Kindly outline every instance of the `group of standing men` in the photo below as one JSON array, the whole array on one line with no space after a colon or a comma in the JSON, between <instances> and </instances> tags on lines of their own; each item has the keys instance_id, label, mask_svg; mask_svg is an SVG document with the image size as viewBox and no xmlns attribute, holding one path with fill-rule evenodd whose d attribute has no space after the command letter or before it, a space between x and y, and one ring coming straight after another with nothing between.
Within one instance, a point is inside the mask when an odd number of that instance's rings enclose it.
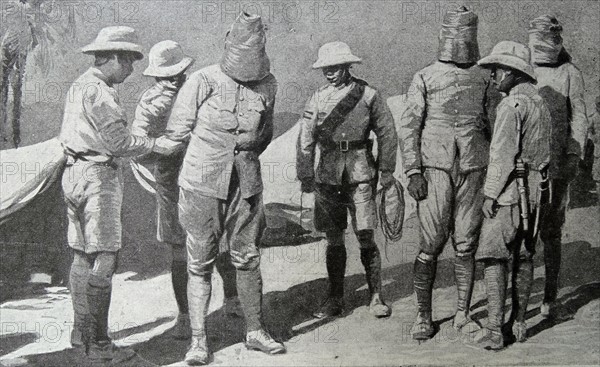
<instances>
[{"instance_id":1,"label":"group of standing men","mask_svg":"<svg viewBox=\"0 0 600 367\"><path fill-rule=\"evenodd\" d=\"M143 94L130 132L114 87L133 72L132 63L144 57L133 28L111 26L100 31L95 41L82 50L95 56L94 65L73 84L96 85L68 100L60 138L69 160L62 181L69 217L69 242L75 253L70 280L75 316L72 345L84 346L89 359L114 362L132 357L133 351L114 347L107 334L112 279L121 242L120 214L122 199L121 157L136 156L138 161L154 162L159 219L157 239L173 246L172 280L179 311L174 337L192 339L185 361L192 365L209 363L205 320L211 296L211 274L215 262L225 281L225 296L233 305L238 298L246 321L246 347L272 354L285 352L285 346L271 337L262 324L262 285L259 244L265 225L259 155L266 149L273 135L273 115L277 85L265 50L266 36L260 17L242 13L227 33L222 61L185 76L194 59L187 57L175 41L163 41L151 48L149 66L143 74L154 77L157 83ZM465 332L478 331L468 344L496 350L504 346L501 332L508 260L513 259L518 295L513 303L516 340L525 340L525 314L533 273L532 258L538 227L545 246L546 284L543 313L550 316L555 310L560 253L560 228L563 222L568 181L581 158L587 125L581 75L562 46L559 22L550 16L537 17L530 26L530 47L508 41L498 43L489 56L480 60L477 39L477 15L462 7L446 14L440 35L439 60L415 74L400 123L399 137L409 194L416 199L422 235L421 250L414 263L414 283L418 312L411 334L420 341L434 336L431 305L437 258L450 237L456 250L455 269L458 298L454 327ZM398 138L389 109L377 90L350 74L351 64L362 62L343 41L322 45L313 68L321 70L329 83L311 96L301 117L297 151L297 171L303 192L315 192L315 227L327 235L326 266L329 278L329 293L313 316L321 318L343 315L346 256L344 237L349 211L370 293L369 311L378 318L392 314L381 293L381 257L373 236L377 225L375 194L378 181L385 190L392 187ZM484 262L489 314L488 326L481 328L468 317L476 257ZM372 155L371 131L377 136L378 158ZM501 92L506 94L495 111Z\"/></svg>"},{"instance_id":2,"label":"group of standing men","mask_svg":"<svg viewBox=\"0 0 600 367\"><path fill-rule=\"evenodd\" d=\"M467 344L486 349L500 349L505 346L502 332L508 265L512 261L513 295L510 325L516 341L526 340L525 316L533 279L533 256L539 235L543 244L546 273L544 296L541 312L545 317L560 317L561 309L556 301L561 257L561 240L569 182L575 175L584 150L588 125L584 100L584 87L581 73L573 64L562 43L562 27L556 18L545 15L531 20L529 28L529 47L512 41L499 42L488 56L480 59L477 40L477 16L463 7L446 14L440 35L438 61L417 72L408 93L408 106L400 121L400 142L409 193L416 201L422 236L421 248L414 265L414 284L418 313L411 333L415 339L429 339L435 334L432 319L432 294L437 258L450 236L456 253L454 266L458 298L454 327L470 335ZM483 263L488 301L488 323L483 329L468 316L473 284L475 258ZM498 91L504 95L500 102Z\"/></svg>"}]
</instances>

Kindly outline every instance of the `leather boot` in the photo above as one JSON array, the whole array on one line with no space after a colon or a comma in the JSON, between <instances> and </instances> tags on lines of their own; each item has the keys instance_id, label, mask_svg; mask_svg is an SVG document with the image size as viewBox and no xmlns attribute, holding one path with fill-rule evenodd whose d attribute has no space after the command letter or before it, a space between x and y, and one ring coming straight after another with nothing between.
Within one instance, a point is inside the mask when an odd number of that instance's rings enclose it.
<instances>
[{"instance_id":1,"label":"leather boot","mask_svg":"<svg viewBox=\"0 0 600 367\"><path fill-rule=\"evenodd\" d=\"M207 343L206 326L205 321L210 301L212 288L211 281L211 273L200 275L190 274L188 285L188 297L190 316L190 322L192 333L192 339L190 347L185 357L185 362L189 365L203 365L209 363L209 353Z\"/></svg>"},{"instance_id":2,"label":"leather boot","mask_svg":"<svg viewBox=\"0 0 600 367\"><path fill-rule=\"evenodd\" d=\"M237 279L238 295L246 321L246 326L247 332L262 329L262 279L259 266L254 267L256 268L245 270L241 269L237 269Z\"/></svg>"},{"instance_id":3,"label":"leather boot","mask_svg":"<svg viewBox=\"0 0 600 367\"><path fill-rule=\"evenodd\" d=\"M89 338L89 333L86 329L86 326L89 322L89 313L87 303L87 286L91 264L89 264L83 259L78 258L76 254L70 269L70 277L69 281L74 313L74 322L70 337L71 337L71 345L74 347L83 347Z\"/></svg>"},{"instance_id":4,"label":"leather boot","mask_svg":"<svg viewBox=\"0 0 600 367\"><path fill-rule=\"evenodd\" d=\"M246 338L245 345L247 349L252 350L260 351L267 354L278 354L285 353L286 349L283 344L273 339L270 334L263 329L247 332Z\"/></svg>"},{"instance_id":5,"label":"leather boot","mask_svg":"<svg viewBox=\"0 0 600 367\"><path fill-rule=\"evenodd\" d=\"M87 293L87 299L89 310L89 341L86 350L88 358L93 362L109 362L113 364L117 364L135 357L135 352L129 348L121 348L114 345L108 336L108 318L111 299L111 280L99 276L91 275L88 280Z\"/></svg>"},{"instance_id":6,"label":"leather boot","mask_svg":"<svg viewBox=\"0 0 600 367\"><path fill-rule=\"evenodd\" d=\"M343 300L344 292L344 280L347 256L345 246L333 246L329 245L326 250L326 264L329 281L329 293L327 297L321 305L318 310L313 313L313 316L317 318L322 318L338 316L342 314L344 309L344 304Z\"/></svg>"},{"instance_id":7,"label":"leather boot","mask_svg":"<svg viewBox=\"0 0 600 367\"><path fill-rule=\"evenodd\" d=\"M174 292L175 297L178 308L180 314L188 314L189 312L188 308L187 289L188 278L187 263L182 261L173 261L171 267L171 271L172 285Z\"/></svg>"},{"instance_id":8,"label":"leather boot","mask_svg":"<svg viewBox=\"0 0 600 367\"><path fill-rule=\"evenodd\" d=\"M482 329L478 331L471 337L465 339L465 345L480 349L491 350L498 350L504 348L504 339L502 333L502 328L504 321L504 308L506 292L506 285L507 265L505 261L490 260L484 263L484 279L488 301L487 309L488 311L488 321L486 326Z\"/></svg>"},{"instance_id":9,"label":"leather boot","mask_svg":"<svg viewBox=\"0 0 600 367\"><path fill-rule=\"evenodd\" d=\"M554 238L549 238L542 241L544 249L545 277L544 297L541 309L542 316L547 318L552 316L553 306L557 298L558 288L559 274L561 262L561 243L560 239Z\"/></svg>"},{"instance_id":10,"label":"leather boot","mask_svg":"<svg viewBox=\"0 0 600 367\"><path fill-rule=\"evenodd\" d=\"M183 261L172 261L171 271L172 285L179 312L176 323L173 329L172 336L178 340L184 340L190 338L191 334L187 292L188 274L187 267L187 263Z\"/></svg>"},{"instance_id":11,"label":"leather boot","mask_svg":"<svg viewBox=\"0 0 600 367\"><path fill-rule=\"evenodd\" d=\"M360 258L365 270L366 278L370 294L370 301L369 310L371 314L378 318L387 317L391 315L391 309L386 305L381 296L381 260L380 253L377 247L360 248Z\"/></svg>"},{"instance_id":12,"label":"leather boot","mask_svg":"<svg viewBox=\"0 0 600 367\"><path fill-rule=\"evenodd\" d=\"M475 264L473 256L456 256L454 264L455 278L457 289L457 312L453 321L453 327L457 330L467 333L476 331L480 328L477 323L473 322L469 316L469 311L474 279L474 270Z\"/></svg>"},{"instance_id":13,"label":"leather boot","mask_svg":"<svg viewBox=\"0 0 600 367\"><path fill-rule=\"evenodd\" d=\"M514 319L513 332L517 342L524 342L526 339L526 333L527 327L526 322L526 315L534 274L533 275L534 270L533 261L528 258L519 258L513 269L512 314L511 318Z\"/></svg>"},{"instance_id":14,"label":"leather boot","mask_svg":"<svg viewBox=\"0 0 600 367\"><path fill-rule=\"evenodd\" d=\"M416 340L426 340L431 338L434 333L434 329L432 319L432 294L437 264L436 259L427 259L425 254L421 253L416 259L414 265L414 286L418 309L417 318L411 330L412 337Z\"/></svg>"}]
</instances>

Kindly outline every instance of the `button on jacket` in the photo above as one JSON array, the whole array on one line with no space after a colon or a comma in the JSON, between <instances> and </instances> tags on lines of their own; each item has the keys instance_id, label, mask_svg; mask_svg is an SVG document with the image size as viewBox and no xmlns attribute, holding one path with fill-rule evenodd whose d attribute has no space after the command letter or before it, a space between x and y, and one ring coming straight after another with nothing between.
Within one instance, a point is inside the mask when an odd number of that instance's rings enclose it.
<instances>
[{"instance_id":1,"label":"button on jacket","mask_svg":"<svg viewBox=\"0 0 600 367\"><path fill-rule=\"evenodd\" d=\"M563 176L567 155L574 154L583 159L583 155L588 127L587 115L584 97L584 82L581 72L571 62L567 62L555 67L538 66L534 65L534 70L537 80L536 86L540 95L546 102L552 117L551 131L552 143L550 171L550 178L568 178Z\"/></svg>"},{"instance_id":2,"label":"button on jacket","mask_svg":"<svg viewBox=\"0 0 600 367\"><path fill-rule=\"evenodd\" d=\"M299 122L300 126L300 132L297 145L297 174L299 179L303 180L314 177L316 182L331 185L341 185L344 171L348 174L348 183L370 182L376 175L376 170L393 172L395 168L397 141L397 136L391 115L387 106L377 90L365 84L364 93L356 106L343 122L333 131L332 140L338 146L347 142L365 142L365 147L358 149L351 149L346 152L342 151L337 147L333 148L326 148L321 146L315 133L315 127L320 126L338 104L354 87L357 82L364 83L356 78L341 88L330 85L323 86L313 94L307 103L302 117ZM375 131L378 147L378 169L367 142L371 131ZM316 146L320 149L320 160L315 173L314 164Z\"/></svg>"},{"instance_id":3,"label":"button on jacket","mask_svg":"<svg viewBox=\"0 0 600 367\"><path fill-rule=\"evenodd\" d=\"M131 135L126 125L127 118L124 111L120 105L116 90L107 84L101 71L95 68L90 68L72 84L67 95L62 126L59 139L68 150L90 161L105 162L115 157L133 156L148 153L152 150L154 139Z\"/></svg>"},{"instance_id":4,"label":"button on jacket","mask_svg":"<svg viewBox=\"0 0 600 367\"><path fill-rule=\"evenodd\" d=\"M499 98L499 94L491 89L490 72L478 66L463 69L452 63L446 63L438 61L416 73L407 94L407 108L401 117L400 140L404 169L409 176L422 171L423 167L435 168L450 171L455 160L458 160L460 171L464 173L485 168L488 160L489 110Z\"/></svg>"},{"instance_id":5,"label":"button on jacket","mask_svg":"<svg viewBox=\"0 0 600 367\"><path fill-rule=\"evenodd\" d=\"M274 106L277 87L275 77L271 74L259 82L239 84L222 72L218 64L197 71L190 76L181 89L172 110L167 127L167 138L177 146L184 145L189 137L189 143L179 178L179 187L207 196L226 200L228 196L232 170L235 168L239 176L239 183L243 198L247 198L262 192L263 188L259 156L266 148L272 139Z\"/></svg>"},{"instance_id":6,"label":"button on jacket","mask_svg":"<svg viewBox=\"0 0 600 367\"><path fill-rule=\"evenodd\" d=\"M535 87L530 83L523 83L514 87L498 106L493 136L490 148L490 160L484 187L484 193L488 198L495 199L501 205L512 205L518 203L519 197L515 180L510 177L515 167L516 158L520 158L529 165L530 170L539 171L547 167L550 159L550 112L543 99L539 96Z\"/></svg>"}]
</instances>

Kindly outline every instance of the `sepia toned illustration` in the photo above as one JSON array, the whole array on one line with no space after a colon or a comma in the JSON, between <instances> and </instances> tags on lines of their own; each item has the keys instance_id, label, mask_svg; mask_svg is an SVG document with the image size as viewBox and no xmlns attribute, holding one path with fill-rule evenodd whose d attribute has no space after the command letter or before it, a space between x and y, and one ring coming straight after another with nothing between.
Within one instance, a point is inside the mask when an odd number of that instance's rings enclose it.
<instances>
[{"instance_id":1,"label":"sepia toned illustration","mask_svg":"<svg viewBox=\"0 0 600 367\"><path fill-rule=\"evenodd\" d=\"M599 365L600 359L600 4L596 1L327 1L106 1L2 0L0 30L1 106L0 127L0 366L180 366Z\"/></svg>"}]
</instances>

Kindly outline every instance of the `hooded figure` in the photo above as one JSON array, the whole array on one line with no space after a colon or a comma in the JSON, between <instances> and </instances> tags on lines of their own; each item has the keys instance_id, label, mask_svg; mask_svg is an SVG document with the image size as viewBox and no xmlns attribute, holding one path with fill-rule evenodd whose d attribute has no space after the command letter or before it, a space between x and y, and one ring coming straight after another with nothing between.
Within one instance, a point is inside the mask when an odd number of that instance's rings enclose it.
<instances>
[{"instance_id":1,"label":"hooded figure","mask_svg":"<svg viewBox=\"0 0 600 367\"><path fill-rule=\"evenodd\" d=\"M416 73L407 95L407 107L401 117L399 134L404 167L409 180L407 191L416 200L422 235L419 254L414 265L414 286L417 300L418 316L411 333L414 339L430 339L434 332L431 310L433 283L435 278L437 258L451 237L455 251L455 274L458 293L457 313L452 324L457 330L470 329L469 307L473 284L474 256L477 247L479 230L483 219L481 208L483 202L482 187L488 162L489 140L489 122L488 113L500 94L490 89L490 72L476 65L479 54L476 37L477 15L462 7L446 14L440 35L439 60Z\"/></svg>"},{"instance_id":2,"label":"hooded figure","mask_svg":"<svg viewBox=\"0 0 600 367\"><path fill-rule=\"evenodd\" d=\"M220 63L221 70L232 79L242 82L257 81L261 80L270 74L270 62L265 49L266 39L265 30L260 16L241 13L227 33L225 43L225 50Z\"/></svg>"},{"instance_id":3,"label":"hooded figure","mask_svg":"<svg viewBox=\"0 0 600 367\"><path fill-rule=\"evenodd\" d=\"M438 60L442 61L453 62L459 64L471 64L476 62L480 58L477 36L478 16L463 6L455 10L448 11L444 18L440 32L439 37Z\"/></svg>"},{"instance_id":4,"label":"hooded figure","mask_svg":"<svg viewBox=\"0 0 600 367\"><path fill-rule=\"evenodd\" d=\"M529 27L529 46L531 54L531 62L534 64L555 64L561 62L571 62L571 57L563 46L563 40L561 35L563 28L555 17L548 15L543 15L531 21Z\"/></svg>"},{"instance_id":5,"label":"hooded figure","mask_svg":"<svg viewBox=\"0 0 600 367\"><path fill-rule=\"evenodd\" d=\"M158 139L155 152L170 155L188 143L179 178L179 220L186 233L187 264L189 276L188 287L189 314L192 332L192 342L185 359L188 364L206 364L209 360L205 320L211 296L211 279L212 269L219 252L227 252L236 270L238 295L246 318L246 347L270 354L286 352L284 345L274 340L265 330L262 323L262 279L260 269L260 253L258 246L266 225L262 196L263 189L259 156L265 150L272 138L274 105L277 88L275 78L269 71L269 62L265 52L265 38L263 25L259 16L242 13L236 20L227 36L224 56L220 64L211 65L191 74L179 92L167 124L166 135Z\"/></svg>"},{"instance_id":6,"label":"hooded figure","mask_svg":"<svg viewBox=\"0 0 600 367\"><path fill-rule=\"evenodd\" d=\"M532 64L537 81L536 87L549 108L551 117L551 151L549 173L552 197L541 221L541 239L544 245L545 277L544 299L541 308L541 314L545 317L555 316L562 317L563 312L556 302L561 256L562 227L565 221L569 183L576 177L579 163L583 157L588 127L587 115L584 97L585 90L583 77L579 69L571 62L571 58L564 48L561 35L563 27L555 17L548 15L543 15L532 20L529 26L529 46L532 56Z\"/></svg>"}]
</instances>

